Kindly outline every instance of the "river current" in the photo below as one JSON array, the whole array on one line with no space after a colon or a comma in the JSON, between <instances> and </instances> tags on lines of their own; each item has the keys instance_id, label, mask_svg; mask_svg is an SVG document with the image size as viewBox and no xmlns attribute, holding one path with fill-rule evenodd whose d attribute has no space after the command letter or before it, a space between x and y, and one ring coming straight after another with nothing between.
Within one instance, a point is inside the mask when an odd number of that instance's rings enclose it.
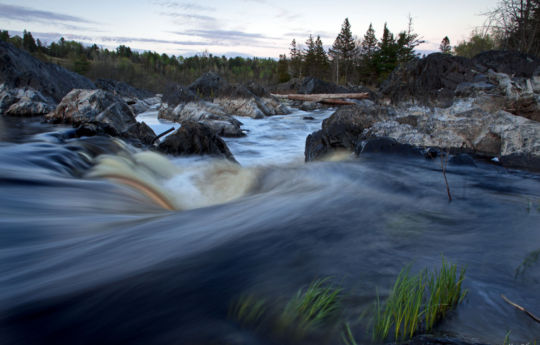
<instances>
[{"instance_id":1,"label":"river current","mask_svg":"<svg viewBox=\"0 0 540 345\"><path fill-rule=\"evenodd\" d=\"M467 270L463 286L468 292L465 300L436 327L435 333L483 343L501 344L507 334L515 345L540 340L540 325L502 299L501 294L539 316L540 310L540 175L477 161L475 165L448 164L447 175L453 201L449 203L439 160L388 155L339 156L324 162L304 163L304 140L332 111L324 110L256 120L241 118L248 136L225 139L240 165L201 157L175 158L141 151L117 139L99 138L66 139L67 128L40 124L38 120L0 118L0 344L225 344L342 343L340 327L324 330L324 336L305 339L284 338L269 327L251 327L234 318L230 310L241 296L253 295L271 302L274 308L281 309L293 295L316 279L328 277L343 289L342 312L359 344L372 342L370 321L377 295L385 299L401 269L409 264L412 271L441 267L441 257ZM164 210L149 195L118 180L103 178L109 172L137 179L174 205L175 211ZM159 133L172 125L156 120L156 111L138 115Z\"/></svg>"}]
</instances>

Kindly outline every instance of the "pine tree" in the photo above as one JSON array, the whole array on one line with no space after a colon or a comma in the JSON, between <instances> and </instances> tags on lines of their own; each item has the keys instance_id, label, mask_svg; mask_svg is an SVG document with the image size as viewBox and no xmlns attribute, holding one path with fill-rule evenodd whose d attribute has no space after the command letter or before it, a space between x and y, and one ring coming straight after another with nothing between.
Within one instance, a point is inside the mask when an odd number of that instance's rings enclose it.
<instances>
[{"instance_id":1,"label":"pine tree","mask_svg":"<svg viewBox=\"0 0 540 345\"><path fill-rule=\"evenodd\" d=\"M336 65L336 80L339 82L340 75L339 68L340 63L343 66L341 71L344 71L345 81L347 82L349 78L350 69L352 65L353 60L357 54L357 49L356 42L352 36L351 27L347 17L345 18L340 32L336 38L330 52L333 60Z\"/></svg>"},{"instance_id":2,"label":"pine tree","mask_svg":"<svg viewBox=\"0 0 540 345\"><path fill-rule=\"evenodd\" d=\"M448 37L449 36L445 36L441 42L440 46L439 47L440 51L445 54L450 54L451 52L451 48L450 41Z\"/></svg>"},{"instance_id":3,"label":"pine tree","mask_svg":"<svg viewBox=\"0 0 540 345\"><path fill-rule=\"evenodd\" d=\"M397 65L397 45L393 35L388 28L386 22L383 31L383 35L378 45L379 49L376 53L374 57L374 63L377 74L379 77L379 79L385 78Z\"/></svg>"},{"instance_id":4,"label":"pine tree","mask_svg":"<svg viewBox=\"0 0 540 345\"><path fill-rule=\"evenodd\" d=\"M23 48L29 52L34 52L37 50L37 46L35 41L31 33L24 30L23 33Z\"/></svg>"},{"instance_id":5,"label":"pine tree","mask_svg":"<svg viewBox=\"0 0 540 345\"><path fill-rule=\"evenodd\" d=\"M290 80L290 76L288 72L288 63L287 58L285 54L280 54L279 59L277 67L278 78L278 82L282 83Z\"/></svg>"},{"instance_id":6,"label":"pine tree","mask_svg":"<svg viewBox=\"0 0 540 345\"><path fill-rule=\"evenodd\" d=\"M315 76L321 79L326 79L329 69L329 60L321 39L319 35L318 35L316 40L314 49L315 57L315 64L316 68L315 72Z\"/></svg>"},{"instance_id":7,"label":"pine tree","mask_svg":"<svg viewBox=\"0 0 540 345\"><path fill-rule=\"evenodd\" d=\"M290 46L291 68L291 73L292 77L300 77L302 74L302 59L303 59L301 51L297 47L295 39L293 39Z\"/></svg>"},{"instance_id":8,"label":"pine tree","mask_svg":"<svg viewBox=\"0 0 540 345\"><path fill-rule=\"evenodd\" d=\"M408 28L407 31L403 31L399 34L397 42L397 53L398 63L402 64L410 61L418 57L414 50L417 46L425 42L425 41L420 38L418 34L414 33L413 30L412 18L409 16Z\"/></svg>"},{"instance_id":9,"label":"pine tree","mask_svg":"<svg viewBox=\"0 0 540 345\"><path fill-rule=\"evenodd\" d=\"M369 59L373 56L377 49L378 41L375 35L375 31L372 26L372 23L370 23L368 30L367 30L361 45L361 55Z\"/></svg>"},{"instance_id":10,"label":"pine tree","mask_svg":"<svg viewBox=\"0 0 540 345\"><path fill-rule=\"evenodd\" d=\"M306 42L306 47L307 47L304 53L304 69L307 76L315 76L317 67L316 65L317 63L317 59L315 49L315 43L311 34Z\"/></svg>"}]
</instances>

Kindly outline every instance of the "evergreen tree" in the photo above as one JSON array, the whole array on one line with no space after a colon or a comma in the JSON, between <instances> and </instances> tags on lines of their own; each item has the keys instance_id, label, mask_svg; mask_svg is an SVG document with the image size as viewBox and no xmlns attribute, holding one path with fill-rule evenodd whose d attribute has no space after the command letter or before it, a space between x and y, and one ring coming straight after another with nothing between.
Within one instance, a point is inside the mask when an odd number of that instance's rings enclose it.
<instances>
[{"instance_id":1,"label":"evergreen tree","mask_svg":"<svg viewBox=\"0 0 540 345\"><path fill-rule=\"evenodd\" d=\"M315 76L321 79L326 79L329 71L329 60L319 35L318 35L316 40L314 49L315 59Z\"/></svg>"},{"instance_id":2,"label":"evergreen tree","mask_svg":"<svg viewBox=\"0 0 540 345\"><path fill-rule=\"evenodd\" d=\"M372 26L372 23L370 23L368 30L367 30L363 40L361 46L360 52L362 56L368 59L371 59L376 51L378 47L378 41L375 35L375 31Z\"/></svg>"},{"instance_id":3,"label":"evergreen tree","mask_svg":"<svg viewBox=\"0 0 540 345\"><path fill-rule=\"evenodd\" d=\"M357 54L357 48L355 40L352 36L351 27L347 17L345 18L340 32L336 38L332 47L330 50L330 54L336 66L336 79L339 83L340 75L344 74L346 83L348 81L353 59L354 59ZM340 66L339 68L340 63L342 65L341 69L344 73L339 72Z\"/></svg>"},{"instance_id":4,"label":"evergreen tree","mask_svg":"<svg viewBox=\"0 0 540 345\"><path fill-rule=\"evenodd\" d=\"M402 64L410 61L418 57L414 50L417 46L425 42L425 41L420 38L418 34L414 33L413 30L412 18L409 16L408 28L407 31L403 31L399 33L398 39L396 43L397 55L398 63Z\"/></svg>"},{"instance_id":5,"label":"evergreen tree","mask_svg":"<svg viewBox=\"0 0 540 345\"><path fill-rule=\"evenodd\" d=\"M9 42L9 32L7 30L3 30L1 31L0 32L0 40L7 42Z\"/></svg>"},{"instance_id":6,"label":"evergreen tree","mask_svg":"<svg viewBox=\"0 0 540 345\"><path fill-rule=\"evenodd\" d=\"M310 34L308 39L306 42L306 47L307 47L304 54L304 69L307 76L314 76L316 75L317 65L317 59L315 49L315 43L311 34Z\"/></svg>"},{"instance_id":7,"label":"evergreen tree","mask_svg":"<svg viewBox=\"0 0 540 345\"><path fill-rule=\"evenodd\" d=\"M24 30L23 33L23 48L29 52L34 52L37 50L37 46L35 41L31 33Z\"/></svg>"},{"instance_id":8,"label":"evergreen tree","mask_svg":"<svg viewBox=\"0 0 540 345\"><path fill-rule=\"evenodd\" d=\"M288 72L288 63L287 58L285 54L280 54L279 59L277 67L278 78L278 82L282 83L290 80L290 76Z\"/></svg>"},{"instance_id":9,"label":"evergreen tree","mask_svg":"<svg viewBox=\"0 0 540 345\"><path fill-rule=\"evenodd\" d=\"M297 47L295 39L293 39L290 46L291 68L291 73L292 77L301 77L302 73L302 58L303 60L302 54L299 48Z\"/></svg>"},{"instance_id":10,"label":"evergreen tree","mask_svg":"<svg viewBox=\"0 0 540 345\"><path fill-rule=\"evenodd\" d=\"M449 54L451 53L451 48L450 41L448 37L449 36L445 36L441 42L440 46L439 48L442 53Z\"/></svg>"}]
</instances>

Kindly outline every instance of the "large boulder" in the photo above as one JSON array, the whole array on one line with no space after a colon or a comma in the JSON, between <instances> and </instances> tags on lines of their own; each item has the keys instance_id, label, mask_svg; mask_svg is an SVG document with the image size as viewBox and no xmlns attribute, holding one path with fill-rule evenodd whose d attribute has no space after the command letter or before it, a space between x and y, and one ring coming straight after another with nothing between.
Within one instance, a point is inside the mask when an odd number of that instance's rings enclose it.
<instances>
[{"instance_id":1,"label":"large boulder","mask_svg":"<svg viewBox=\"0 0 540 345\"><path fill-rule=\"evenodd\" d=\"M368 151L411 152L409 148L445 150L455 154L466 153L489 158L498 157L503 165L540 171L540 123L516 116L502 110L489 112L471 105L468 109L463 109L463 105L456 105L449 108L430 111L420 111L414 108L401 109L397 113L386 107L375 106L370 109L353 106L341 108L325 121L321 130L310 135L306 140L305 161L319 159L337 149L345 149L360 154Z\"/></svg>"},{"instance_id":2,"label":"large boulder","mask_svg":"<svg viewBox=\"0 0 540 345\"><path fill-rule=\"evenodd\" d=\"M0 114L11 116L40 116L46 114L54 109L56 105L52 98L43 96L40 92L28 87L11 89L4 84L0 85Z\"/></svg>"},{"instance_id":3,"label":"large boulder","mask_svg":"<svg viewBox=\"0 0 540 345\"><path fill-rule=\"evenodd\" d=\"M370 127L375 123L379 121L383 121L394 115L392 108L383 106L370 106L355 105L342 107L331 116L323 121L322 125L322 129L309 135L306 140L305 157L306 161L318 160L335 151L343 149L350 151L354 151L360 136L364 130Z\"/></svg>"},{"instance_id":4,"label":"large boulder","mask_svg":"<svg viewBox=\"0 0 540 345\"><path fill-rule=\"evenodd\" d=\"M204 124L192 121L182 122L181 127L172 134L166 137L164 141L158 145L158 150L162 152L174 155L209 155L221 158L225 158L230 160L235 161L225 142L210 128Z\"/></svg>"},{"instance_id":5,"label":"large boulder","mask_svg":"<svg viewBox=\"0 0 540 345\"><path fill-rule=\"evenodd\" d=\"M514 51L486 51L475 56L472 60L478 70L482 72L486 72L491 69L496 72L503 73L516 77L531 78L539 72L540 60L538 58Z\"/></svg>"},{"instance_id":6,"label":"large boulder","mask_svg":"<svg viewBox=\"0 0 540 345\"><path fill-rule=\"evenodd\" d=\"M473 82L475 77L474 64L467 58L454 56L447 54L435 53L429 55L425 58L413 61L401 67L396 68L390 75L388 79L381 85L381 92L386 96L390 98L393 103L408 102L419 102L423 104L433 105L441 107L449 107L453 102L457 86L462 83L467 82Z\"/></svg>"},{"instance_id":7,"label":"large boulder","mask_svg":"<svg viewBox=\"0 0 540 345\"><path fill-rule=\"evenodd\" d=\"M75 89L66 95L58 105L55 110L45 116L46 120L53 123L71 124L75 127L87 126L83 132L91 133L96 128L96 134L103 132L148 145L152 143L155 133L145 124L137 122L131 109L121 97L104 90L91 90Z\"/></svg>"},{"instance_id":8,"label":"large boulder","mask_svg":"<svg viewBox=\"0 0 540 345\"><path fill-rule=\"evenodd\" d=\"M51 98L57 103L69 92L75 88L92 89L96 88L95 84L88 79L82 76L57 65L43 62L35 58L26 52L17 48L11 44L0 40L0 84L3 83L9 88L20 88L29 87L41 93L44 97Z\"/></svg>"},{"instance_id":9,"label":"large boulder","mask_svg":"<svg viewBox=\"0 0 540 345\"><path fill-rule=\"evenodd\" d=\"M124 82L108 79L97 79L94 84L99 88L103 90L108 91L114 94L122 97L131 98L143 99L153 97L154 95L153 93L147 90L140 89L133 86Z\"/></svg>"},{"instance_id":10,"label":"large boulder","mask_svg":"<svg viewBox=\"0 0 540 345\"><path fill-rule=\"evenodd\" d=\"M245 135L241 129L242 123L230 115L229 115L217 104L205 101L195 102L181 103L172 109L166 103L162 105L158 114L158 118L180 123L187 121L193 121L202 123L211 128L218 135L226 137L237 137Z\"/></svg>"}]
</instances>

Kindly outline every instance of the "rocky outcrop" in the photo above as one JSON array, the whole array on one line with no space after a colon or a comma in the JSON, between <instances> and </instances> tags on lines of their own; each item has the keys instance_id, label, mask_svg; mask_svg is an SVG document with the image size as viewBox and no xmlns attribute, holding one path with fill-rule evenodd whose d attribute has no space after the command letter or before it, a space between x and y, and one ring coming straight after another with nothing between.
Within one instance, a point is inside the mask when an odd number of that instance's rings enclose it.
<instances>
[{"instance_id":1,"label":"rocky outcrop","mask_svg":"<svg viewBox=\"0 0 540 345\"><path fill-rule=\"evenodd\" d=\"M20 88L10 89L3 83L0 87L0 114L11 116L38 116L46 114L55 108L55 102L50 98L45 97L39 92L31 88Z\"/></svg>"},{"instance_id":2,"label":"rocky outcrop","mask_svg":"<svg viewBox=\"0 0 540 345\"><path fill-rule=\"evenodd\" d=\"M209 155L221 158L225 158L230 160L235 161L225 142L209 127L202 123L191 121L182 122L181 127L172 134L166 137L164 141L158 145L158 150L162 152L174 155Z\"/></svg>"},{"instance_id":3,"label":"rocky outcrop","mask_svg":"<svg viewBox=\"0 0 540 345\"><path fill-rule=\"evenodd\" d=\"M205 124L221 136L235 137L245 135L241 128L242 123L234 118L233 115L258 119L267 116L289 113L289 109L276 98L269 94L264 88L253 83L249 83L245 85L231 85L214 72L209 72L199 78L187 88L176 84L171 85L162 97L163 102L160 108L158 117L164 119L177 122L190 121L195 121Z\"/></svg>"},{"instance_id":4,"label":"rocky outcrop","mask_svg":"<svg viewBox=\"0 0 540 345\"><path fill-rule=\"evenodd\" d=\"M153 97L154 95L153 93L147 90L143 90L135 87L124 82L108 79L98 79L94 82L96 86L101 89L109 92L115 95L127 98L132 98L143 99Z\"/></svg>"},{"instance_id":5,"label":"rocky outcrop","mask_svg":"<svg viewBox=\"0 0 540 345\"><path fill-rule=\"evenodd\" d=\"M158 114L158 118L164 119L175 122L181 123L185 121L193 121L202 123L212 129L218 135L226 137L237 137L245 135L241 129L242 123L225 112L224 109L217 104L204 101L200 101L196 102L181 103L172 109L169 109L168 104L163 104Z\"/></svg>"},{"instance_id":6,"label":"rocky outcrop","mask_svg":"<svg viewBox=\"0 0 540 345\"><path fill-rule=\"evenodd\" d=\"M488 112L470 103L455 105L449 108L432 110L413 108L395 110L390 107L378 106L368 107L350 106L341 108L323 122L322 129L307 137L305 155L306 161L319 159L336 150L343 149L360 154L367 152L412 152L410 148L416 148L419 153L428 149L444 150L453 153L469 153L482 157L498 157L501 163L506 166L540 170L540 123L516 116L502 110Z\"/></svg>"},{"instance_id":7,"label":"rocky outcrop","mask_svg":"<svg viewBox=\"0 0 540 345\"><path fill-rule=\"evenodd\" d=\"M321 80L317 78L311 77L304 77L296 93L305 94L318 94L341 93L348 93L353 91L345 87L329 82Z\"/></svg>"},{"instance_id":8,"label":"rocky outcrop","mask_svg":"<svg viewBox=\"0 0 540 345\"><path fill-rule=\"evenodd\" d=\"M11 44L0 40L0 84L4 83L9 89L29 87L39 92L46 98L52 98L55 102L59 102L64 96L74 88L95 89L96 87L89 79L54 64L45 63L35 58L26 52L17 48Z\"/></svg>"},{"instance_id":9,"label":"rocky outcrop","mask_svg":"<svg viewBox=\"0 0 540 345\"><path fill-rule=\"evenodd\" d=\"M104 90L90 90L76 89L67 94L58 105L54 111L46 115L45 119L50 122L55 123L71 124L75 127L82 127L80 133L91 133L100 134L104 133L147 145L151 144L156 135L146 124L137 122L133 113L127 104L122 98Z\"/></svg>"},{"instance_id":10,"label":"rocky outcrop","mask_svg":"<svg viewBox=\"0 0 540 345\"><path fill-rule=\"evenodd\" d=\"M484 73L491 69L492 70L499 73L504 73L514 77L527 78L531 78L536 74L537 76L540 72L539 68L540 64L540 59L521 53L513 51L486 51L473 57L472 61L478 71Z\"/></svg>"}]
</instances>

